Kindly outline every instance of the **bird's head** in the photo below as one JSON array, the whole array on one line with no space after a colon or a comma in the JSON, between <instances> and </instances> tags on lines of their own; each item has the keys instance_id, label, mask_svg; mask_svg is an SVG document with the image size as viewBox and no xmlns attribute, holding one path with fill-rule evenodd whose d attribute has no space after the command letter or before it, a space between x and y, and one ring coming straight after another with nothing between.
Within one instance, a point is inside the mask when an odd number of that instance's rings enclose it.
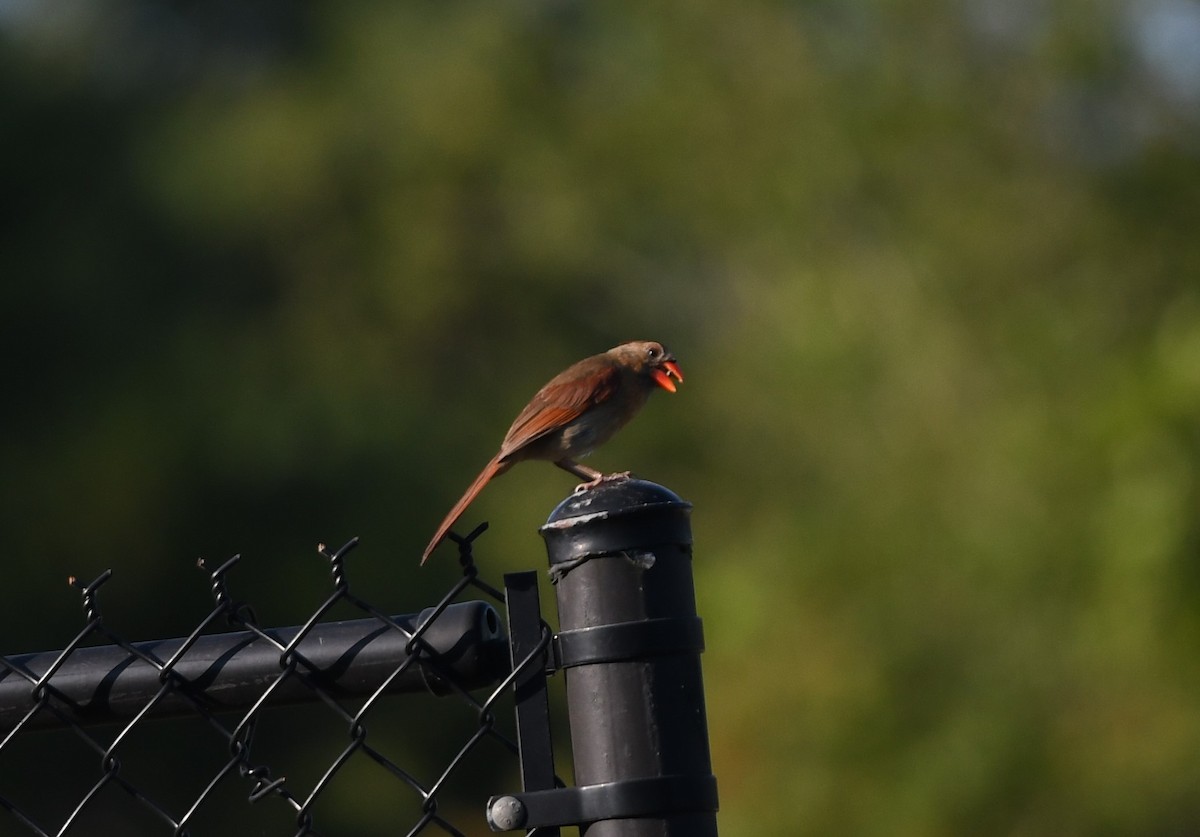
<instances>
[{"instance_id":1,"label":"bird's head","mask_svg":"<svg viewBox=\"0 0 1200 837\"><path fill-rule=\"evenodd\" d=\"M647 376L657 385L670 392L676 392L676 381L682 383L684 379L674 355L660 343L653 341L632 341L616 347L610 351L618 361L635 372Z\"/></svg>"}]
</instances>

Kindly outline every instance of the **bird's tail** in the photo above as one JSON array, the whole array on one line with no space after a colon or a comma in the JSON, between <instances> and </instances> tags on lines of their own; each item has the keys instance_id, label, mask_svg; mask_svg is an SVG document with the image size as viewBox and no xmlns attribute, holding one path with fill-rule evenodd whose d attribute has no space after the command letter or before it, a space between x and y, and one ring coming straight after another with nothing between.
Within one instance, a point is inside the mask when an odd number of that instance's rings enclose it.
<instances>
[{"instance_id":1,"label":"bird's tail","mask_svg":"<svg viewBox=\"0 0 1200 837\"><path fill-rule=\"evenodd\" d=\"M466 509L492 478L501 474L509 468L512 463L501 461L498 453L484 468L450 511L439 526L424 552L421 561L422 565L427 561L431 553L441 542Z\"/></svg>"}]
</instances>

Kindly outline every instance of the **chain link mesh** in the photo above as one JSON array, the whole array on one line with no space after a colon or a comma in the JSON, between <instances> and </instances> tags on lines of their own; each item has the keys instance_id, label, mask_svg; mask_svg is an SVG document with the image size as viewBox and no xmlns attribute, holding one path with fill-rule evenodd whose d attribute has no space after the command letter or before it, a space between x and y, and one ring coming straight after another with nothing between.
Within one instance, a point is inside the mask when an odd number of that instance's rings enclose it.
<instances>
[{"instance_id":1,"label":"chain link mesh","mask_svg":"<svg viewBox=\"0 0 1200 837\"><path fill-rule=\"evenodd\" d=\"M500 781L509 788L518 766L509 710L511 683L529 666L541 665L550 634L482 697L458 681L426 639L427 632L464 594L479 595L503 605L504 594L480 578L472 558L472 544L485 525L465 537L451 536L458 544L463 575L413 630L384 613L350 587L345 561L357 538L334 550L318 547L329 566L334 589L286 644L229 591L229 577L241 558L237 555L213 570L200 563L210 583L214 605L171 655L163 658L119 635L101 613L99 593L112 574L110 569L88 584L70 579L82 596L86 624L43 673L37 675L14 656L0 656L0 682L12 677L24 681L27 710L3 730L0 751L1 835L207 835L212 833L322 835L315 809L332 796L342 808L354 809L353 797L385 799L395 812L384 833L464 835L482 833L484 803L495 788L450 789L484 775L511 777ZM377 621L380 629L401 634L406 654L373 693L351 700L330 685L330 677L301 652L300 645L337 608ZM87 707L75 705L56 687L56 677L80 649L98 644L120 647L130 661L154 666L159 688L130 716L106 727L83 723ZM179 673L200 638L229 628L247 632L278 651L277 666L260 674L261 690L249 709L221 712L204 693L205 682ZM445 696L439 702L418 696L383 701L389 685L417 665ZM435 740L445 755L432 769L402 765L408 752L396 740L408 735L425 744ZM275 698L299 682L311 702L302 715ZM150 719L170 700L177 716L182 699L185 718L172 721ZM379 833L377 826L339 824L337 833ZM95 694L103 695L107 683L98 682ZM340 727L336 736L316 732ZM289 748L305 747L299 759Z\"/></svg>"}]
</instances>

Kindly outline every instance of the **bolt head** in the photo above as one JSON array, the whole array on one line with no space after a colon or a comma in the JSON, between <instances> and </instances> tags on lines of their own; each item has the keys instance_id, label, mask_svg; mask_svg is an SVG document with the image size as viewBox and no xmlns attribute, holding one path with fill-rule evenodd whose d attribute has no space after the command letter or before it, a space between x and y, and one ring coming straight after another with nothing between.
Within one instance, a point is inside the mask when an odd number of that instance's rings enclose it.
<instances>
[{"instance_id":1,"label":"bolt head","mask_svg":"<svg viewBox=\"0 0 1200 837\"><path fill-rule=\"evenodd\" d=\"M526 818L526 811L524 805L519 799L511 796L504 796L493 799L488 808L488 821L493 830L503 831L516 830L522 827Z\"/></svg>"}]
</instances>

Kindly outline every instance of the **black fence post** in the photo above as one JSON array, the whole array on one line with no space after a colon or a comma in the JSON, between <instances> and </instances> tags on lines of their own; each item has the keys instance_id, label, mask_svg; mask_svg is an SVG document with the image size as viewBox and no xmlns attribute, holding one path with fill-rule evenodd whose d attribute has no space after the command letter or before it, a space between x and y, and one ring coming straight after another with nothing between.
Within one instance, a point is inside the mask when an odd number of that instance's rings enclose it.
<instances>
[{"instance_id":1,"label":"black fence post","mask_svg":"<svg viewBox=\"0 0 1200 837\"><path fill-rule=\"evenodd\" d=\"M581 831L587 837L716 837L717 792L711 767L700 658L704 638L696 612L692 570L691 505L660 485L635 479L608 481L562 501L542 529L556 586L560 628L553 645L556 666L565 669L567 702Z\"/></svg>"}]
</instances>

